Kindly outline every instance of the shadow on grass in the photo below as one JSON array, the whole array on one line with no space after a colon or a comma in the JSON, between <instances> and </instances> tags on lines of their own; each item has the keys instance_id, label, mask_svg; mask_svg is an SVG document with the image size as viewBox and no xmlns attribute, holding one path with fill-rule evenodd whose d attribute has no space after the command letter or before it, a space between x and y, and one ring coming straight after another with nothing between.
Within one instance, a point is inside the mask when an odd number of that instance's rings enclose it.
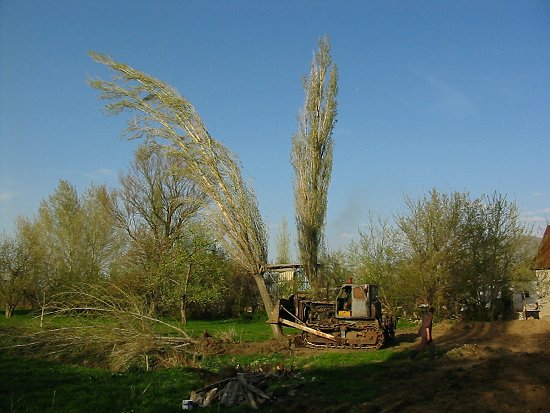
<instances>
[{"instance_id":1,"label":"shadow on grass","mask_svg":"<svg viewBox=\"0 0 550 413\"><path fill-rule=\"evenodd\" d=\"M167 369L147 372L143 371L130 371L122 373L115 373L103 370L64 365L48 361L16 356L0 351L0 412L38 412L89 413L110 412L181 412L181 401L190 390L200 385L201 381L199 376L183 369Z\"/></svg>"}]
</instances>

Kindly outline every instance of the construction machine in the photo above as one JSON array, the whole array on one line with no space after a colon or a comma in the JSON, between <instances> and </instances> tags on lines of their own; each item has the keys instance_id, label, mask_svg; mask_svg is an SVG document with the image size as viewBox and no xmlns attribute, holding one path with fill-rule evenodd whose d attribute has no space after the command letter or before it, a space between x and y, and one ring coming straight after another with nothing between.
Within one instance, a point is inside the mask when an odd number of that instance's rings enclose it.
<instances>
[{"instance_id":1,"label":"construction machine","mask_svg":"<svg viewBox=\"0 0 550 413\"><path fill-rule=\"evenodd\" d=\"M302 330L302 340L306 346L314 348L371 349L378 349L394 336L397 323L397 319L383 314L381 303L378 297L378 285L372 284L355 284L350 280L341 286L334 300L316 300L310 299L303 293L294 294L287 299L280 299L269 316L268 322L288 326Z\"/></svg>"}]
</instances>

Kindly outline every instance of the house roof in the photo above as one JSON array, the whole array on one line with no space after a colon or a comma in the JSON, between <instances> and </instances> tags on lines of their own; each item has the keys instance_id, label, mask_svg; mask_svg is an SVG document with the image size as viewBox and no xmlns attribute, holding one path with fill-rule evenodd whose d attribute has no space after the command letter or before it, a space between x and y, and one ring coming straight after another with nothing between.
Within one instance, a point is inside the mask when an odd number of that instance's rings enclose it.
<instances>
[{"instance_id":1,"label":"house roof","mask_svg":"<svg viewBox=\"0 0 550 413\"><path fill-rule=\"evenodd\" d=\"M550 226L548 224L546 229L541 242L539 248L534 264L534 269L550 269Z\"/></svg>"}]
</instances>

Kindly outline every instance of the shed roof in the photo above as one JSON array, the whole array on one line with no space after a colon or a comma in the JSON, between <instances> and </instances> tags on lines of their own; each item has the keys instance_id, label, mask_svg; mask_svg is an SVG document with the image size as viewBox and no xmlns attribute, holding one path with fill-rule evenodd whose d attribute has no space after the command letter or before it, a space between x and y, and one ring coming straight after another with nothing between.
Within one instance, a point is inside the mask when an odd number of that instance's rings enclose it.
<instances>
[{"instance_id":1,"label":"shed roof","mask_svg":"<svg viewBox=\"0 0 550 413\"><path fill-rule=\"evenodd\" d=\"M534 269L550 269L550 225L547 225L545 232L541 241L537 255L535 259L534 265Z\"/></svg>"}]
</instances>

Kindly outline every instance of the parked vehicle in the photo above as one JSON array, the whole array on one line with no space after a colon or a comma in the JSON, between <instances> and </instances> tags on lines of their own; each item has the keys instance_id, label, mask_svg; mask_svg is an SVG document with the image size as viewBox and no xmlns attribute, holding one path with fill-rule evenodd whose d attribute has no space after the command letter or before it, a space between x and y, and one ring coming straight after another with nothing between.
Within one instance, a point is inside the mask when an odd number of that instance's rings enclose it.
<instances>
[{"instance_id":1,"label":"parked vehicle","mask_svg":"<svg viewBox=\"0 0 550 413\"><path fill-rule=\"evenodd\" d=\"M514 299L514 310L517 315L519 319L527 319L531 318L538 319L540 318L540 309L538 297L537 293L531 293L526 291L519 293L515 293L513 297Z\"/></svg>"}]
</instances>

